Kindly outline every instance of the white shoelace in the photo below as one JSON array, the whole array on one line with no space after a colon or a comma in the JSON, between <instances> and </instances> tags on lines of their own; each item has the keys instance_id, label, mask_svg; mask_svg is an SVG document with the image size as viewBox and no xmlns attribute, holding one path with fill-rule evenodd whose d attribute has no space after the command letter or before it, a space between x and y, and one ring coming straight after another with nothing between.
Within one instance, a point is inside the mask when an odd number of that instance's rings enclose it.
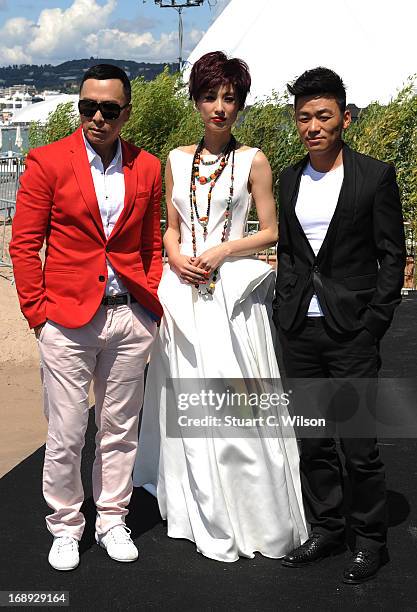
<instances>
[{"instance_id":1,"label":"white shoelace","mask_svg":"<svg viewBox=\"0 0 417 612\"><path fill-rule=\"evenodd\" d=\"M76 547L76 543L75 539L68 536L61 536L63 537L58 537L56 541L58 548L62 548L66 546L71 546L71 548L75 548Z\"/></svg>"},{"instance_id":2,"label":"white shoelace","mask_svg":"<svg viewBox=\"0 0 417 612\"><path fill-rule=\"evenodd\" d=\"M126 544L132 541L130 537L131 531L130 529L123 525L118 525L110 530L110 534L112 538L116 544Z\"/></svg>"}]
</instances>

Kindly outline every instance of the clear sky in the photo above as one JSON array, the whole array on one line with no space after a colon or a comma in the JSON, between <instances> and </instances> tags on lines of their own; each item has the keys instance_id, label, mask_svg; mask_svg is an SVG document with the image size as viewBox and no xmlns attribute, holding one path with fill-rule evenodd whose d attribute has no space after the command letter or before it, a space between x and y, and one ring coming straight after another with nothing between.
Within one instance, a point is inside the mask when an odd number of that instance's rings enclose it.
<instances>
[{"instance_id":1,"label":"clear sky","mask_svg":"<svg viewBox=\"0 0 417 612\"><path fill-rule=\"evenodd\" d=\"M41 64L57 64L67 60L93 56L104 58L126 59L151 62L176 61L178 54L178 40L177 36L178 18L176 11L170 8L159 8L153 0L68 0L0 0L0 65L28 63ZM220 11L228 4L229 0L205 0L201 7L185 9L183 13L184 27L184 48L183 57L186 58Z\"/></svg>"}]
</instances>

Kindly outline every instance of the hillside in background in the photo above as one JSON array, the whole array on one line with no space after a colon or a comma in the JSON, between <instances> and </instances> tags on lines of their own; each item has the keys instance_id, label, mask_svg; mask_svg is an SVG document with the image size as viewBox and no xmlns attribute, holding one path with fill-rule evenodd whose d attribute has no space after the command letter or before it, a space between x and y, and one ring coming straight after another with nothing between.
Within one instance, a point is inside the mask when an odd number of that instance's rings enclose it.
<instances>
[{"instance_id":1,"label":"hillside in background","mask_svg":"<svg viewBox=\"0 0 417 612\"><path fill-rule=\"evenodd\" d=\"M149 63L124 60L117 60L105 58L94 58L88 59L71 60L55 66L49 64L41 65L16 65L4 67L0 67L0 87L8 87L19 84L24 84L34 87L38 92L47 89L52 89L70 93L78 90L79 83L83 75L88 68L99 63L109 63L114 64L124 69L131 79L141 76L148 80L154 79L158 74L162 72L166 64L162 63ZM178 67L177 63L168 64L170 72L175 72Z\"/></svg>"}]
</instances>

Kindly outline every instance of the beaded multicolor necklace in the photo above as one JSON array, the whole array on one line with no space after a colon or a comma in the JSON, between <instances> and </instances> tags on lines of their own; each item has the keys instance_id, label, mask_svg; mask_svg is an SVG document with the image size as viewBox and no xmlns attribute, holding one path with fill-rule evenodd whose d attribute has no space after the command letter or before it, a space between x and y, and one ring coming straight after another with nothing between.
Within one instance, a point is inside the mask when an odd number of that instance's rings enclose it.
<instances>
[{"instance_id":1,"label":"beaded multicolor necklace","mask_svg":"<svg viewBox=\"0 0 417 612\"><path fill-rule=\"evenodd\" d=\"M208 166L213 165L219 162L223 155L224 155L224 151L221 151L214 160L204 160L200 154L200 163L204 166Z\"/></svg>"},{"instance_id":2,"label":"beaded multicolor necklace","mask_svg":"<svg viewBox=\"0 0 417 612\"><path fill-rule=\"evenodd\" d=\"M204 147L204 137L199 143L194 154L192 165L190 184L190 213L193 253L194 257L197 257L197 252L195 226L195 217L203 228L203 239L206 240L207 236L207 226L209 221L212 191L217 181L228 164L231 156L231 181L224 214L224 224L221 239L221 243L225 242L230 219L230 210L233 196L235 153L236 141L233 135L231 138L225 150L218 158L220 161L219 167L207 177L200 175L201 152ZM197 181L202 185L210 183L207 199L207 206L206 215L200 216L197 205L196 188ZM213 271L211 282L204 293L212 294L215 288L215 284L218 276L218 267ZM202 293L200 286L196 285Z\"/></svg>"}]
</instances>

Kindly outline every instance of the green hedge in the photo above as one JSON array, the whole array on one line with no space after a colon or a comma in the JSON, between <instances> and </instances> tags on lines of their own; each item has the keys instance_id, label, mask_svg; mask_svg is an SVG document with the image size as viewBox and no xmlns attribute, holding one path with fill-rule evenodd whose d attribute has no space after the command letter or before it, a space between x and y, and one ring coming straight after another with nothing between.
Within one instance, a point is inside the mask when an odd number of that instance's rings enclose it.
<instances>
[{"instance_id":1,"label":"green hedge","mask_svg":"<svg viewBox=\"0 0 417 612\"><path fill-rule=\"evenodd\" d=\"M372 104L362 111L358 119L345 133L346 141L359 151L395 164L402 198L405 218L417 228L417 98L413 89L414 77L388 105ZM198 141L202 134L203 128L200 118L189 99L185 88L177 75L170 75L167 69L150 82L139 78L132 81L132 97L133 107L131 117L122 132L123 137L155 154L165 164L168 153L173 148ZM292 110L287 97L274 96L246 109L240 116L235 132L236 137L245 144L261 148L270 161L274 177L275 189L280 170L304 156L304 151L297 134ZM70 134L79 123L71 104L64 104L51 114L45 126L34 124L30 127L29 136L30 147L48 143Z\"/></svg>"}]
</instances>

